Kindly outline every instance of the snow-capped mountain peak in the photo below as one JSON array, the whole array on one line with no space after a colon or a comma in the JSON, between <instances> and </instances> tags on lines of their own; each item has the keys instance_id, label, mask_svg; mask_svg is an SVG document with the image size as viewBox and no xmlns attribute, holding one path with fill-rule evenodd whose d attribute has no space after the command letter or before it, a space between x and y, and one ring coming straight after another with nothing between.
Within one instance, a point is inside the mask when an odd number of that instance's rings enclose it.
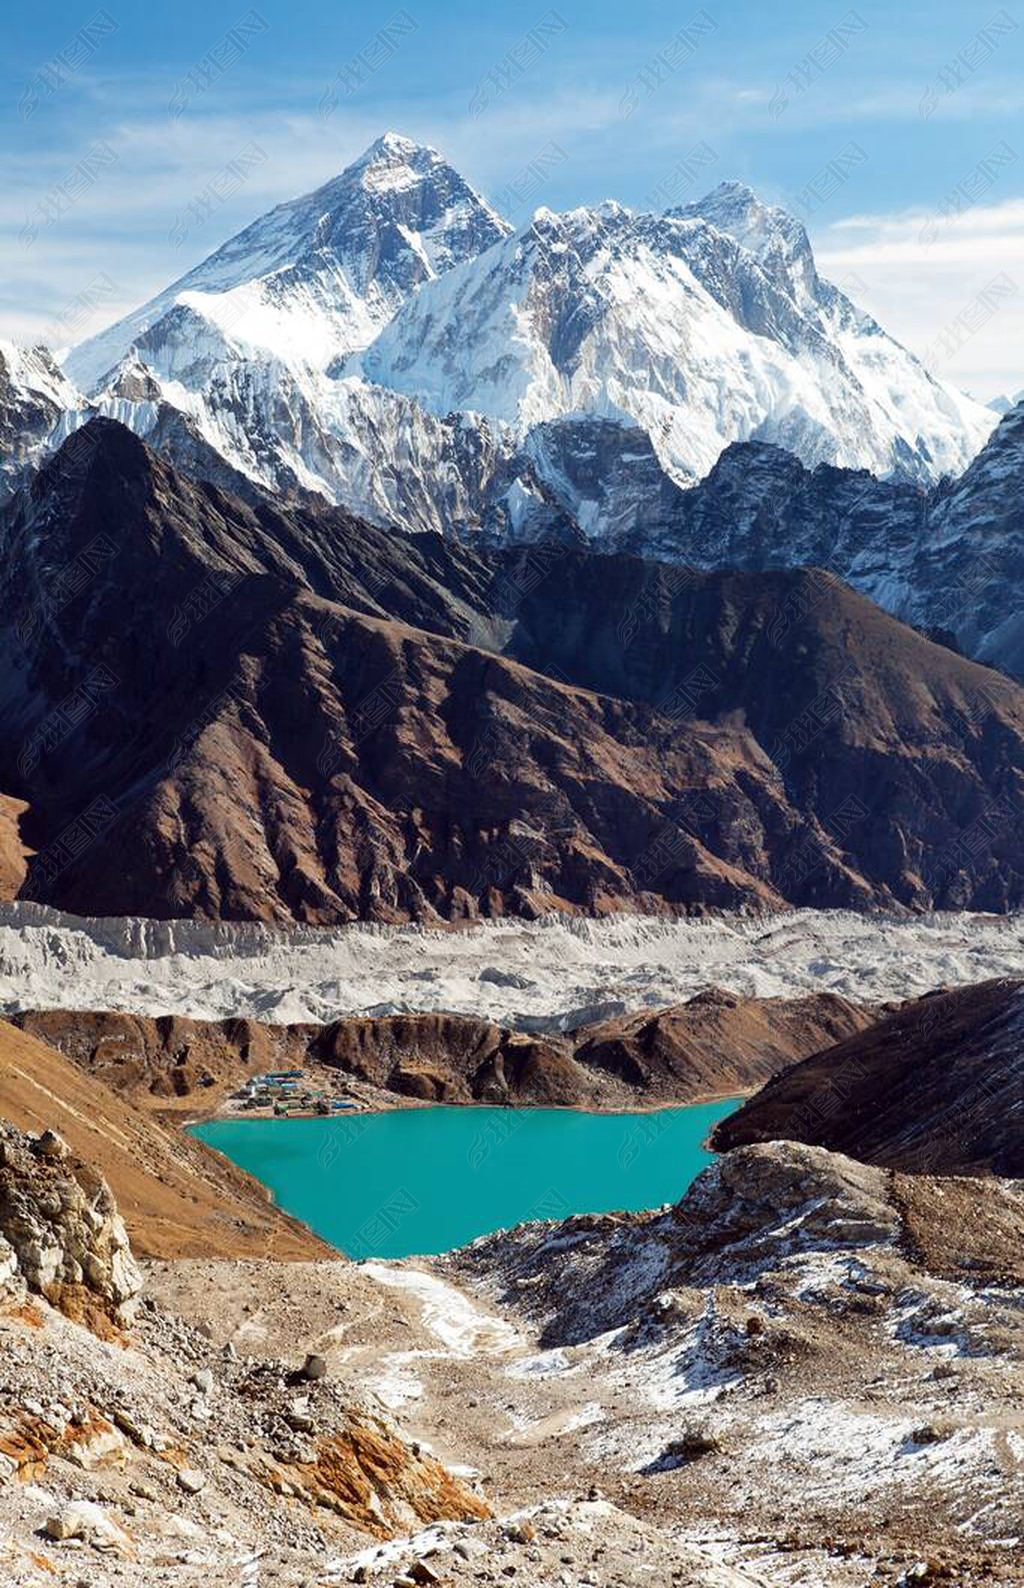
<instances>
[{"instance_id":1,"label":"snow-capped mountain peak","mask_svg":"<svg viewBox=\"0 0 1024 1588\"><path fill-rule=\"evenodd\" d=\"M917 360L818 276L804 226L787 212L763 204L741 184L723 184L703 200L660 216L632 212L614 203L558 214L541 209L520 232L424 286L409 299L360 358L366 378L415 399L439 416L453 410L477 412L526 434L534 424L587 415L618 420L644 429L669 477L683 485L705 475L729 441L759 439L789 448L810 465L827 462L928 479L963 470L991 429L995 416L932 378Z\"/></svg>"},{"instance_id":2,"label":"snow-capped mountain peak","mask_svg":"<svg viewBox=\"0 0 1024 1588\"><path fill-rule=\"evenodd\" d=\"M103 412L128 424L201 474L218 454L234 477L279 490L314 490L371 518L418 530L529 535L561 518L592 538L629 536L638 524L670 521L677 492L706 476L726 447L737 441L773 442L812 466L829 463L928 482L967 467L997 416L942 383L819 275L802 222L736 182L724 183L697 202L660 214L634 212L615 201L559 212L541 206L515 233L438 151L389 131L337 176L264 214L127 319L74 350L66 366Z\"/></svg>"},{"instance_id":3,"label":"snow-capped mountain peak","mask_svg":"<svg viewBox=\"0 0 1024 1588\"><path fill-rule=\"evenodd\" d=\"M799 295L815 299L819 296L819 282L807 233L799 219L781 207L765 204L749 186L735 181L725 181L699 200L667 211L673 217L701 219L732 238L756 258L778 281L787 280Z\"/></svg>"},{"instance_id":4,"label":"snow-capped mountain peak","mask_svg":"<svg viewBox=\"0 0 1024 1588\"><path fill-rule=\"evenodd\" d=\"M23 348L0 338L0 501L15 488L25 473L48 446L57 446L76 425L72 417L82 405L82 398L57 365L47 347Z\"/></svg>"},{"instance_id":5,"label":"snow-capped mountain peak","mask_svg":"<svg viewBox=\"0 0 1024 1588\"><path fill-rule=\"evenodd\" d=\"M354 163L310 193L282 204L260 217L139 310L75 348L66 361L67 372L86 390L105 384L118 363L146 332L151 356L159 341L151 329L182 303L209 322L214 343L221 338L290 362L303 362L319 369L367 345L417 286L499 241L511 229L437 151L390 132L375 141Z\"/></svg>"},{"instance_id":6,"label":"snow-capped mountain peak","mask_svg":"<svg viewBox=\"0 0 1024 1588\"><path fill-rule=\"evenodd\" d=\"M800 220L782 208L764 203L750 186L737 181L723 181L701 198L684 205L669 209L667 213L681 218L699 217L732 237L760 258L780 236L790 238L796 244L810 248L806 232Z\"/></svg>"}]
</instances>

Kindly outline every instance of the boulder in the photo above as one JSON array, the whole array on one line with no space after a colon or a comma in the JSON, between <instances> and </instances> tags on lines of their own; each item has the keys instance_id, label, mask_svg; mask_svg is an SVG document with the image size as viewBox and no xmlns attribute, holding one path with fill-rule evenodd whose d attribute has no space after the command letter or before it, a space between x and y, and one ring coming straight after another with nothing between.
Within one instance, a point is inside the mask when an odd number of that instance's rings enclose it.
<instances>
[{"instance_id":1,"label":"boulder","mask_svg":"<svg viewBox=\"0 0 1024 1588\"><path fill-rule=\"evenodd\" d=\"M130 1321L142 1282L123 1223L107 1183L92 1168L73 1157L58 1134L48 1130L35 1139L0 1121L0 1285L7 1289L18 1280L85 1323L101 1317L117 1328Z\"/></svg>"},{"instance_id":2,"label":"boulder","mask_svg":"<svg viewBox=\"0 0 1024 1588\"><path fill-rule=\"evenodd\" d=\"M92 1544L95 1548L128 1556L132 1554L131 1540L122 1527L96 1503L80 1500L67 1505L62 1511L48 1518L44 1530L48 1538L54 1541L81 1540Z\"/></svg>"},{"instance_id":3,"label":"boulder","mask_svg":"<svg viewBox=\"0 0 1024 1588\"><path fill-rule=\"evenodd\" d=\"M205 1474L195 1469L183 1468L176 1473L176 1480L179 1488L188 1495L197 1495L206 1485L208 1480Z\"/></svg>"}]
</instances>

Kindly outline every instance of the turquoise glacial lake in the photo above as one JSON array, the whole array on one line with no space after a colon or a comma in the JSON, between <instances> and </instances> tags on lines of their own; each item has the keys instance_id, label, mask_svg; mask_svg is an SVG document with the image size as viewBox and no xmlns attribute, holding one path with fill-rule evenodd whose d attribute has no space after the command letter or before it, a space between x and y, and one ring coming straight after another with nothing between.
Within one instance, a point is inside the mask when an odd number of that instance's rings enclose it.
<instances>
[{"instance_id":1,"label":"turquoise glacial lake","mask_svg":"<svg viewBox=\"0 0 1024 1588\"><path fill-rule=\"evenodd\" d=\"M264 1183L284 1210L305 1222L324 1239L351 1256L395 1258L439 1253L522 1220L563 1218L575 1213L646 1209L677 1200L712 1157L702 1145L714 1125L738 1105L734 1100L640 1114L592 1114L570 1110L430 1107L320 1119L217 1120L196 1127L194 1134Z\"/></svg>"}]
</instances>

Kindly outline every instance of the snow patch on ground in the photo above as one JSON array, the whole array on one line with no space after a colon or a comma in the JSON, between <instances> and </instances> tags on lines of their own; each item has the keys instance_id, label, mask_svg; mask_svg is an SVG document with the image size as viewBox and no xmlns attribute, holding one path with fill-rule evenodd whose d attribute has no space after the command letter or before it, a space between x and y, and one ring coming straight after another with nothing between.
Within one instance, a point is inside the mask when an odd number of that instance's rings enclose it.
<instances>
[{"instance_id":1,"label":"snow patch on ground","mask_svg":"<svg viewBox=\"0 0 1024 1588\"><path fill-rule=\"evenodd\" d=\"M363 1266L364 1274L380 1283L410 1293L419 1305L422 1324L442 1342L448 1354L462 1358L514 1348L521 1344L520 1334L510 1323L486 1312L464 1291L433 1274L409 1267L398 1267L370 1261Z\"/></svg>"}]
</instances>

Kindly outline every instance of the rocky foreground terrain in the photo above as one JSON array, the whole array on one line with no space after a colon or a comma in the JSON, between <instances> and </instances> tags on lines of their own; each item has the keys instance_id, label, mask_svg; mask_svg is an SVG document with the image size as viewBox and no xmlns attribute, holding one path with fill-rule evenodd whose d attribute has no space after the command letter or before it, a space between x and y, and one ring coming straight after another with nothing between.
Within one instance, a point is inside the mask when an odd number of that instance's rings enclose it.
<instances>
[{"instance_id":1,"label":"rocky foreground terrain","mask_svg":"<svg viewBox=\"0 0 1024 1588\"><path fill-rule=\"evenodd\" d=\"M692 1585L1010 1584L1024 1580L1016 1543L1024 1523L1021 1294L1024 1289L1024 1201L1015 1182L896 1177L816 1148L779 1143L734 1151L707 1170L675 1209L518 1227L431 1264L179 1260L138 1266L104 1183L52 1134L31 1138L5 1126L0 1177L2 1277L0 1413L0 1559L5 1580L18 1585L369 1584Z\"/></svg>"},{"instance_id":2,"label":"rocky foreground terrain","mask_svg":"<svg viewBox=\"0 0 1024 1588\"><path fill-rule=\"evenodd\" d=\"M526 1588L841 1588L1024 1583L1024 1194L1019 1174L1020 1070L1014 1036L1019 984L1002 980L870 1012L821 995L798 1003L707 994L660 1014L619 1015L545 1041L565 1064L633 1086L644 1063L654 1099L666 1085L705 1086L716 1062L756 1086L759 1068L797 1058L723 1128L737 1138L766 1110L775 1138L798 1137L811 1117L875 1164L793 1138L726 1146L675 1207L519 1225L436 1259L347 1262L275 1209L251 1180L178 1132L175 1113L246 1066L242 1031L261 1057L275 1040L293 1053L313 1029L52 1012L1 1025L0 1207L0 1582L73 1588L222 1588L522 1584ZM447 1046L451 1091L504 1068L514 1033L433 1016L343 1021L323 1037L383 1085L398 1050L435 1062ZM167 1076L191 1063L223 1066L211 1086L178 1092ZM638 1150L659 1131L657 1111L638 1122ZM834 1075L860 1078L845 1097Z\"/></svg>"}]
</instances>

